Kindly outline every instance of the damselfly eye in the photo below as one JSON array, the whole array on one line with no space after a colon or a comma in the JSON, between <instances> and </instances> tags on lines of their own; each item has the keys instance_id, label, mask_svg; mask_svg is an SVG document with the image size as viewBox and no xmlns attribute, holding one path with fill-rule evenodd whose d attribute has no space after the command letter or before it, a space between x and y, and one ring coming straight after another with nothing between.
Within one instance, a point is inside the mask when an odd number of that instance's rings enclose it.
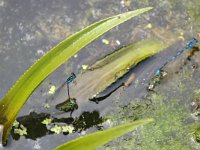
<instances>
[{"instance_id":1,"label":"damselfly eye","mask_svg":"<svg viewBox=\"0 0 200 150\"><path fill-rule=\"evenodd\" d=\"M198 42L197 39L193 38L188 44L187 47L190 48L191 48Z\"/></svg>"}]
</instances>

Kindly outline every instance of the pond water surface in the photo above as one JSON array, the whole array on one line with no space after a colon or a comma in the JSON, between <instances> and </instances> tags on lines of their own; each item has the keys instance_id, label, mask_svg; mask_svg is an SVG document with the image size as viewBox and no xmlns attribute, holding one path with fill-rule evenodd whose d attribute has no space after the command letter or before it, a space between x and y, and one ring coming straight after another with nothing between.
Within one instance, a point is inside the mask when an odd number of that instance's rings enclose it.
<instances>
[{"instance_id":1,"label":"pond water surface","mask_svg":"<svg viewBox=\"0 0 200 150\"><path fill-rule=\"evenodd\" d=\"M0 97L2 98L23 72L27 69L39 58L50 49L65 38L90 24L103 18L131 10L149 6L154 6L153 10L129 21L113 29L99 38L83 49L74 57L69 60L48 77L36 90L28 100L16 119L27 128L27 135L21 136L13 133L9 138L7 146L1 149L20 150L28 150L42 149L49 150L74 138L128 121L148 117L152 117L156 119L155 124L141 128L104 146L101 149L166 149L199 149L200 145L195 140L193 134L199 123L199 119L190 108L190 103L198 101L199 95L199 56L198 52L192 57L191 61L182 55L183 60L177 60L175 64L170 63L166 69L170 73L155 87L154 91L147 91L148 84L156 69L166 62L168 58L175 55L177 51L184 47L187 42L193 37L198 37L200 33L199 22L200 24L200 7L199 0L188 1L184 0L168 0L164 1L150 0L139 1L133 0L112 0L108 1L104 0L63 0L59 1L51 0L17 0L0 0ZM116 82L114 86L118 86L127 79L130 74L134 73L135 79L130 86L125 88L121 87L104 100L98 103L87 101L78 108L84 111L80 113L75 111L70 118L70 113L52 115L53 125L69 125L74 127L75 132L70 134L66 133L57 134L48 130L46 126L40 123L45 119L50 117L52 108L46 109L46 103L50 97L49 90L52 85L59 87L64 83L72 71L77 75L81 75L81 71L82 65L92 64L99 59L104 57L108 54L124 45L144 39L148 37L156 37L166 42L176 39L177 42L164 51L144 61L131 70L125 77ZM63 88L59 93L66 96L67 91ZM109 44L105 44L104 39L108 40ZM172 38L169 38L169 34L173 34ZM60 96L64 101L65 97ZM170 70L176 70L175 73Z\"/></svg>"}]
</instances>

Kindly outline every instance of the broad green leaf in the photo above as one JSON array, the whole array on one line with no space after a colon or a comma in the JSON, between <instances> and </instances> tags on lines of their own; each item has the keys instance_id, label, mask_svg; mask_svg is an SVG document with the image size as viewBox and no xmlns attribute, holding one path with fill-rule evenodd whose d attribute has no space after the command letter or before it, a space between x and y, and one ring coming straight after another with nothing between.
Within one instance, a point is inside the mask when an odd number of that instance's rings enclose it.
<instances>
[{"instance_id":1,"label":"broad green leaf","mask_svg":"<svg viewBox=\"0 0 200 150\"><path fill-rule=\"evenodd\" d=\"M82 48L98 37L112 28L136 16L152 9L152 7L147 7L149 8L144 8L133 11L128 12L99 21L74 34L60 43L49 51L48 53L41 58L24 73L0 102L0 124L4 125L3 140L4 145L6 140L16 116L28 98L38 85L50 74L62 64Z\"/></svg>"},{"instance_id":2,"label":"broad green leaf","mask_svg":"<svg viewBox=\"0 0 200 150\"><path fill-rule=\"evenodd\" d=\"M89 134L85 136L79 138L66 143L55 148L55 150L81 150L79 149L86 150L92 150L102 145L107 143L112 140L129 132L133 130L139 126L144 125L153 121L153 119L142 119L144 120L135 121L131 123L128 123L118 126L102 131L97 132L95 133Z\"/></svg>"},{"instance_id":3,"label":"broad green leaf","mask_svg":"<svg viewBox=\"0 0 200 150\"><path fill-rule=\"evenodd\" d=\"M129 45L122 48L108 55L104 58L98 61L88 68L90 69L88 70L87 70L76 78L77 84L70 87L70 95L76 99L78 103L79 104L84 103L89 99L93 99L100 93L113 83L118 79L122 77L131 67L136 65L141 61L163 50L169 46L170 45L166 43L161 40L151 37Z\"/></svg>"}]
</instances>

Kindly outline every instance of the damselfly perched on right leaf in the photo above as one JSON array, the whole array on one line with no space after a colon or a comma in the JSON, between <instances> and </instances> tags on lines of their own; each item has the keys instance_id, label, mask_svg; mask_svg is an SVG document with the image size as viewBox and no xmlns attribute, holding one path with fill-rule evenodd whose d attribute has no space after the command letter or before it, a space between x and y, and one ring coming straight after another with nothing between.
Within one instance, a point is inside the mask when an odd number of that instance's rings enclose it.
<instances>
[{"instance_id":1,"label":"damselfly perched on right leaf","mask_svg":"<svg viewBox=\"0 0 200 150\"><path fill-rule=\"evenodd\" d=\"M199 41L195 38L192 38L187 44L187 45L177 52L176 55L173 56L168 59L160 68L155 71L155 73L152 78L149 84L148 89L149 90L153 90L156 84L160 82L161 79L167 75L167 72L163 69L166 65L175 60L184 52L187 50L191 50L198 42Z\"/></svg>"}]
</instances>

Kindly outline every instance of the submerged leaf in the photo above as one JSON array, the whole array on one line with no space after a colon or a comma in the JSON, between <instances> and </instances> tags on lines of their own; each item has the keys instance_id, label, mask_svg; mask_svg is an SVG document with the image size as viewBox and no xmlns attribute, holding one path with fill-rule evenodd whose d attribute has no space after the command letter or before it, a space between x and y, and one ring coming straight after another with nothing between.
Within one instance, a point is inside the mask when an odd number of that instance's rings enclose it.
<instances>
[{"instance_id":1,"label":"submerged leaf","mask_svg":"<svg viewBox=\"0 0 200 150\"><path fill-rule=\"evenodd\" d=\"M13 122L17 114L20 110L28 98L38 85L50 74L67 60L76 53L82 48L98 37L112 28L136 16L152 9L152 7L147 7L149 8L144 8L133 11L128 12L99 21L74 34L60 43L52 49L42 57L22 75L6 95L0 102L0 124L4 125L3 138L3 144L5 144Z\"/></svg>"},{"instance_id":2,"label":"submerged leaf","mask_svg":"<svg viewBox=\"0 0 200 150\"><path fill-rule=\"evenodd\" d=\"M135 121L131 123L128 123L118 126L102 131L101 131L84 136L66 143L62 145L54 149L56 150L82 150L80 149L87 150L92 150L120 136L133 130L139 126L142 125L144 125L153 121L153 119L142 119L144 120Z\"/></svg>"},{"instance_id":3,"label":"submerged leaf","mask_svg":"<svg viewBox=\"0 0 200 150\"><path fill-rule=\"evenodd\" d=\"M125 47L115 52L96 62L96 63L89 67L89 70L80 75L78 75L76 80L76 84L74 84L70 85L70 95L75 98L76 98L78 104L80 104L88 100L93 98L113 83L119 78L123 76L126 72L127 73L130 68L138 63L143 60L161 51L170 45L160 40L153 38L149 38L144 40L143 40ZM60 97L55 101L59 101L59 99L63 100L64 99L62 98L67 96L62 94L67 94L66 91L65 93L61 93Z\"/></svg>"}]
</instances>

